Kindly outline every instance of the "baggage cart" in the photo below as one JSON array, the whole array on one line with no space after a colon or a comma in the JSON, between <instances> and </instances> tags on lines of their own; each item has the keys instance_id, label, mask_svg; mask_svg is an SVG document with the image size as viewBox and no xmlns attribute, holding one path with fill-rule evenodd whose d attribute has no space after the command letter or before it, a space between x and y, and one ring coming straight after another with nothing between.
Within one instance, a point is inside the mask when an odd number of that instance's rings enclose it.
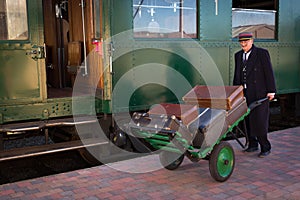
<instances>
[{"instance_id":1,"label":"baggage cart","mask_svg":"<svg viewBox=\"0 0 300 200\"><path fill-rule=\"evenodd\" d=\"M134 113L131 121L128 126L128 132L134 136L139 138L148 144L154 150L159 151L160 162L166 169L173 170L179 167L185 157L189 158L192 162L197 162L203 159L209 161L209 168L211 176L217 181L224 182L230 177L233 172L235 164L235 156L234 151L230 143L224 140L228 136L233 136L243 148L245 148L248 141L244 119L250 112L253 109L267 99L267 98L254 102L248 107L244 98L235 107L228 110L224 109L204 108L197 107L197 116L192 120L187 115L195 115L194 109L192 105L184 104L161 104L157 105L147 113ZM237 135L239 134L246 137L246 144L242 144ZM239 125L243 121L243 130ZM158 112L160 106L162 112Z\"/></svg>"}]
</instances>

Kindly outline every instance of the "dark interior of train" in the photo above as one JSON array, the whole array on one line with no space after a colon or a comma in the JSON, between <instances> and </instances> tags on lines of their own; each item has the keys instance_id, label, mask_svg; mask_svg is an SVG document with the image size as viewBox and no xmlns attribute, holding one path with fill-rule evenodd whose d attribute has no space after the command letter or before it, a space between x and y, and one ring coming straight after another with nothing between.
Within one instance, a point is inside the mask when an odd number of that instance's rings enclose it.
<instances>
[{"instance_id":1,"label":"dark interior of train","mask_svg":"<svg viewBox=\"0 0 300 200\"><path fill-rule=\"evenodd\" d=\"M43 0L44 11L45 41L47 52L46 64L47 82L47 94L48 98L64 97L68 97L72 95L72 86L74 82L75 74L77 71L78 66L80 66L82 62L82 42L80 30L82 30L80 22L78 24L79 28L78 29L79 34L70 35L69 3L67 0ZM79 4L76 5L80 10Z\"/></svg>"},{"instance_id":2,"label":"dark interior of train","mask_svg":"<svg viewBox=\"0 0 300 200\"><path fill-rule=\"evenodd\" d=\"M43 1L44 11L45 40L47 56L46 61L47 84L48 98L70 95L65 93L59 89L70 87L70 75L68 74L66 69L67 65L67 56L68 34L68 12L67 5L64 1L58 2L52 0L48 1ZM64 90L68 91L67 89Z\"/></svg>"},{"instance_id":3,"label":"dark interior of train","mask_svg":"<svg viewBox=\"0 0 300 200\"><path fill-rule=\"evenodd\" d=\"M233 0L232 2L233 8L240 8L253 9L270 10L276 10L277 6L277 0Z\"/></svg>"}]
</instances>

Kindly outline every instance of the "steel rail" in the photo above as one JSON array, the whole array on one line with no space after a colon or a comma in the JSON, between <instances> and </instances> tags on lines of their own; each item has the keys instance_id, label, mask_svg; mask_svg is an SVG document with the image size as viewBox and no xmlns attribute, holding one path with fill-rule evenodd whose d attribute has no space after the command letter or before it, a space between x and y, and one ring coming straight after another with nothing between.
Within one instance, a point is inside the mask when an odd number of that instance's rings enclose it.
<instances>
[{"instance_id":1,"label":"steel rail","mask_svg":"<svg viewBox=\"0 0 300 200\"><path fill-rule=\"evenodd\" d=\"M29 157L42 155L67 151L85 148L103 145L109 144L108 140L97 138L91 138L89 139L72 141L68 142L63 142L54 144L50 144L39 146L27 147L16 149L15 149L0 151L0 162L10 160Z\"/></svg>"},{"instance_id":2,"label":"steel rail","mask_svg":"<svg viewBox=\"0 0 300 200\"><path fill-rule=\"evenodd\" d=\"M45 128L53 127L58 126L70 126L87 124L94 123L98 123L98 121L96 118L84 117L76 117L76 120L72 119L74 118L61 119L57 119L46 121L30 122L14 124L9 124L0 126L0 133L3 132L21 132L28 131L39 130Z\"/></svg>"}]
</instances>

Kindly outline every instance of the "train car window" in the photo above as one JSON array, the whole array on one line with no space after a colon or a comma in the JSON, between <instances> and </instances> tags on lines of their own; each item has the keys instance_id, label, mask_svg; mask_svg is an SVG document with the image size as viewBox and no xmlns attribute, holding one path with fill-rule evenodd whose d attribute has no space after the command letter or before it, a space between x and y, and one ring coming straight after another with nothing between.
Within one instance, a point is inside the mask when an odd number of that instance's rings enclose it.
<instances>
[{"instance_id":1,"label":"train car window","mask_svg":"<svg viewBox=\"0 0 300 200\"><path fill-rule=\"evenodd\" d=\"M0 33L0 40L24 40L28 39L28 30L27 17L27 13L26 0L0 0L0 28L1 26Z\"/></svg>"},{"instance_id":2,"label":"train car window","mask_svg":"<svg viewBox=\"0 0 300 200\"><path fill-rule=\"evenodd\" d=\"M197 0L133 0L134 36L137 38L196 38L198 34L197 33Z\"/></svg>"},{"instance_id":3,"label":"train car window","mask_svg":"<svg viewBox=\"0 0 300 200\"><path fill-rule=\"evenodd\" d=\"M276 26L277 4L277 0L233 0L232 3L233 6L232 11L232 34L233 38L236 38L240 32L245 32L245 31L253 33L256 39L276 39Z\"/></svg>"}]
</instances>

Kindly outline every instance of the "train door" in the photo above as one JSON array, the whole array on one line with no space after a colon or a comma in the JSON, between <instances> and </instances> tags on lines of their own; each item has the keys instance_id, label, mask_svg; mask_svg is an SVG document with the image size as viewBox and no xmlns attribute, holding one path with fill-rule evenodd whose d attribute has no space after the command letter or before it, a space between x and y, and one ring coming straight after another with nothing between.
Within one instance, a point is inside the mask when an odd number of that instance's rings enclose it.
<instances>
[{"instance_id":1,"label":"train door","mask_svg":"<svg viewBox=\"0 0 300 200\"><path fill-rule=\"evenodd\" d=\"M100 22L100 0L43 0L44 5L45 39L47 50L47 56L46 60L47 70L47 86L48 98L69 97L73 95L74 83L76 78L77 82L82 82L82 86L91 88L98 87L102 90L103 84L102 85L103 80L99 81L95 86L95 79L99 78L99 73L101 73L102 65L101 56L95 52L95 49L99 43L100 39L98 36L100 29L95 28L95 21Z\"/></svg>"},{"instance_id":2,"label":"train door","mask_svg":"<svg viewBox=\"0 0 300 200\"><path fill-rule=\"evenodd\" d=\"M45 63L44 58L44 40L43 29L42 2L39 0L32 0L28 1L24 0L0 0L0 72L0 104L14 104L18 102L35 101L40 101L46 99L46 91L45 84L46 80L44 67Z\"/></svg>"}]
</instances>

